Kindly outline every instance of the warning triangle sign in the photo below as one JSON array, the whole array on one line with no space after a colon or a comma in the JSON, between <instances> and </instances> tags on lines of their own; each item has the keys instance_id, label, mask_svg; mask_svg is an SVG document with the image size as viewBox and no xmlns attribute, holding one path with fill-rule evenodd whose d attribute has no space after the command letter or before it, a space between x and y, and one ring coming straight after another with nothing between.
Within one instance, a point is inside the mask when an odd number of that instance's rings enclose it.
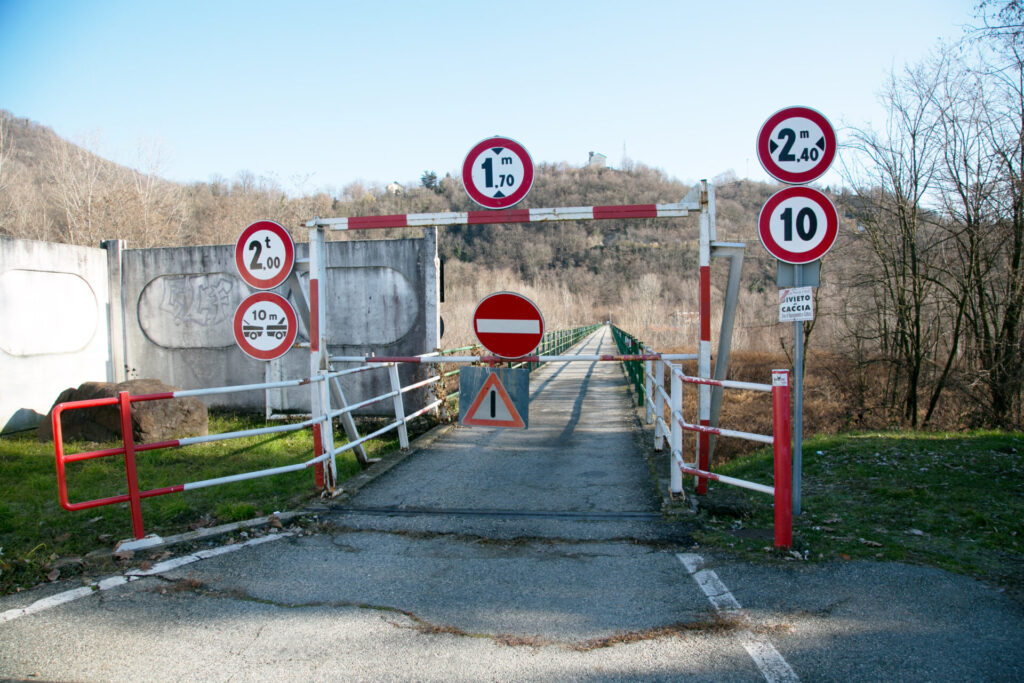
<instances>
[{"instance_id":1,"label":"warning triangle sign","mask_svg":"<svg viewBox=\"0 0 1024 683\"><path fill-rule=\"evenodd\" d=\"M489 375L480 390L468 409L462 421L463 425L514 428L525 428L526 424L515 407L513 402L501 381L498 374L494 373Z\"/></svg>"}]
</instances>

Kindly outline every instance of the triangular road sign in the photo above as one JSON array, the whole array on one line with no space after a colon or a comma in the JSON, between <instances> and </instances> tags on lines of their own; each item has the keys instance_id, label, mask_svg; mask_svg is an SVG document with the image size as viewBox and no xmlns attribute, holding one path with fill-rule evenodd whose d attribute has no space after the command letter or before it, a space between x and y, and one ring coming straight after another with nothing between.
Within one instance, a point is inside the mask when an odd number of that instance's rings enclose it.
<instances>
[{"instance_id":1,"label":"triangular road sign","mask_svg":"<svg viewBox=\"0 0 1024 683\"><path fill-rule=\"evenodd\" d=\"M509 428L526 428L526 424L516 409L512 400L501 381L497 372L489 375L465 414L461 424L468 426L502 427Z\"/></svg>"}]
</instances>

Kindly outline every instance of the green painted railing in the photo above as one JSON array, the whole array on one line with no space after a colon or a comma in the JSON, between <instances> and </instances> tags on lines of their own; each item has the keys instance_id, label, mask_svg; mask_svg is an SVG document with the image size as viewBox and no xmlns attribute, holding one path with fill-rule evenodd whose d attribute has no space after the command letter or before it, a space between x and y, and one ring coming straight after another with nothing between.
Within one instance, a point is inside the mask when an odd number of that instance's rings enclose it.
<instances>
[{"instance_id":1,"label":"green painted railing","mask_svg":"<svg viewBox=\"0 0 1024 683\"><path fill-rule=\"evenodd\" d=\"M591 325L567 329L551 331L544 334L536 350L532 355L558 355L572 347L591 333L600 327L600 325ZM521 362L519 363L509 363L509 367L524 367L531 372L542 364L535 362Z\"/></svg>"},{"instance_id":2,"label":"green painted railing","mask_svg":"<svg viewBox=\"0 0 1024 683\"><path fill-rule=\"evenodd\" d=\"M536 350L532 355L559 355L581 341L591 333L600 328L599 324L545 332ZM446 406L448 401L458 401L457 383L454 387L449 388L446 383L449 378L458 376L460 372L458 367L446 371L443 365L438 365L444 387ZM478 344L469 346L443 350L438 353L442 356L473 355L483 355L484 349ZM508 368L525 368L531 372L542 364L537 362L508 362Z\"/></svg>"},{"instance_id":3,"label":"green painted railing","mask_svg":"<svg viewBox=\"0 0 1024 683\"><path fill-rule=\"evenodd\" d=\"M644 354L647 349L646 345L637 338L612 324L611 329L617 349L620 354ZM629 379L635 388L638 406L643 406L646 398L643 361L625 361L623 364Z\"/></svg>"}]
</instances>

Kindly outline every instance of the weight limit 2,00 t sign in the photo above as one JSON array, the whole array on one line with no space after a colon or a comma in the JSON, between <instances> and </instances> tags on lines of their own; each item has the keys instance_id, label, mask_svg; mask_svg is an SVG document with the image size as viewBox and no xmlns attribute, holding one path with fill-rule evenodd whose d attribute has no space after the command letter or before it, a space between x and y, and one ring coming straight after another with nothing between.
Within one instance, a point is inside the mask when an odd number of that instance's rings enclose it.
<instances>
[{"instance_id":1,"label":"weight limit 2,00 t sign","mask_svg":"<svg viewBox=\"0 0 1024 683\"><path fill-rule=\"evenodd\" d=\"M823 193L808 187L796 186L783 189L772 196L764 205L758 219L758 229L760 240L768 252L783 262L794 264L805 264L819 259L830 250L834 243L838 232L838 217L834 205Z\"/></svg>"},{"instance_id":2,"label":"weight limit 2,00 t sign","mask_svg":"<svg viewBox=\"0 0 1024 683\"><path fill-rule=\"evenodd\" d=\"M251 287L262 290L272 289L287 280L294 266L294 244L288 231L276 222L270 221L258 221L248 226L236 241L235 258L236 267L243 280Z\"/></svg>"}]
</instances>

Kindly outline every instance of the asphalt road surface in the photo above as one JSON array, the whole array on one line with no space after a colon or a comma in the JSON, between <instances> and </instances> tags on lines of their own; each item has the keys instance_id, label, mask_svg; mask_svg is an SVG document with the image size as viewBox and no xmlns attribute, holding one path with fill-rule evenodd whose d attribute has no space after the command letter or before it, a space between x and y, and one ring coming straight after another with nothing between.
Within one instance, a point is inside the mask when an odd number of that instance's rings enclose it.
<instances>
[{"instance_id":1,"label":"asphalt road surface","mask_svg":"<svg viewBox=\"0 0 1024 683\"><path fill-rule=\"evenodd\" d=\"M64 582L0 599L0 678L54 681L129 680L217 681L404 680L538 680L851 681L1024 680L1024 610L1020 604L971 579L924 567L862 562L761 566L693 546L687 521L668 522L619 365L612 363L579 362L542 366L530 378L529 430L458 428L436 437L350 495L316 511L322 524L315 534L280 532L163 558L148 568L84 586ZM602 329L576 351L612 353L610 334Z\"/></svg>"}]
</instances>

